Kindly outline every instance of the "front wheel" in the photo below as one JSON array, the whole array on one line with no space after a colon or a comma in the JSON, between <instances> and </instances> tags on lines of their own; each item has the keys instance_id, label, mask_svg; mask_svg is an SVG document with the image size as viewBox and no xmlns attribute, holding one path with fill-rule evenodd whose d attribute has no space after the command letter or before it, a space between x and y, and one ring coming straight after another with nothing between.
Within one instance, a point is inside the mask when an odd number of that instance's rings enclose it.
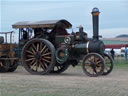
<instances>
[{"instance_id":1,"label":"front wheel","mask_svg":"<svg viewBox=\"0 0 128 96\"><path fill-rule=\"evenodd\" d=\"M107 75L111 73L113 69L114 64L113 61L112 57L109 55L105 53L104 52L104 57L106 64L105 65L105 69L102 75Z\"/></svg>"},{"instance_id":2,"label":"front wheel","mask_svg":"<svg viewBox=\"0 0 128 96\"><path fill-rule=\"evenodd\" d=\"M104 71L105 63L104 59L100 54L94 53L90 53L88 54L84 57L82 66L83 70L85 73L86 74L91 77L96 77L102 75Z\"/></svg>"}]
</instances>

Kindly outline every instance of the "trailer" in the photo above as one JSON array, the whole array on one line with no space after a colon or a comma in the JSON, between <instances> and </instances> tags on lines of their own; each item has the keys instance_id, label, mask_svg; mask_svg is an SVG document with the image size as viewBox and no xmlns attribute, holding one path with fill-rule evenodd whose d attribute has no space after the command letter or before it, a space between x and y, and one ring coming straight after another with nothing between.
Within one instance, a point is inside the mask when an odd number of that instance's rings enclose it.
<instances>
[{"instance_id":1,"label":"trailer","mask_svg":"<svg viewBox=\"0 0 128 96\"><path fill-rule=\"evenodd\" d=\"M18 64L17 60L18 62L18 59L16 55L15 49L15 45L17 44L12 43L12 37L13 31L9 32L0 32L0 34L5 36L5 40L3 36L0 36L0 72L14 72L17 68ZM8 35L10 35L10 43L8 40Z\"/></svg>"}]
</instances>

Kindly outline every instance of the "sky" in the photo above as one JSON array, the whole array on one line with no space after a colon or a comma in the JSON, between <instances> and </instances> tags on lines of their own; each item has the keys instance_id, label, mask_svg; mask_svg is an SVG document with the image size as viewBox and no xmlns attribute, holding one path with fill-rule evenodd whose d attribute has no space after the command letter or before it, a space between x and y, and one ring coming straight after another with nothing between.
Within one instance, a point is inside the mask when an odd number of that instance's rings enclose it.
<instances>
[{"instance_id":1,"label":"sky","mask_svg":"<svg viewBox=\"0 0 128 96\"><path fill-rule=\"evenodd\" d=\"M65 19L69 21L73 26L71 30L68 31L71 32L73 28L74 31L78 31L78 26L82 25L84 27L84 31L87 32L89 37L93 36L92 35L92 17L91 12L94 7L95 7L99 8L100 12L99 21L99 34L102 35L103 38L111 38L121 34L128 34L128 0L0 0L0 22L0 32L6 32L14 30L11 25L19 21L33 21L48 20L52 20Z\"/></svg>"}]
</instances>

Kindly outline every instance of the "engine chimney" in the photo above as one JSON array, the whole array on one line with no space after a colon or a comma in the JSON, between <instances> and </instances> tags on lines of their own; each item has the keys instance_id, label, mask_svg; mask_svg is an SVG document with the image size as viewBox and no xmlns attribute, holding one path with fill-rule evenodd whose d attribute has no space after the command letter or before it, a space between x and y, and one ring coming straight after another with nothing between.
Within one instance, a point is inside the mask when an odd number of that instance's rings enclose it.
<instances>
[{"instance_id":1,"label":"engine chimney","mask_svg":"<svg viewBox=\"0 0 128 96\"><path fill-rule=\"evenodd\" d=\"M95 40L99 40L99 13L100 13L98 8L94 7L96 8L93 8L91 14L92 12L93 25L93 39Z\"/></svg>"}]
</instances>

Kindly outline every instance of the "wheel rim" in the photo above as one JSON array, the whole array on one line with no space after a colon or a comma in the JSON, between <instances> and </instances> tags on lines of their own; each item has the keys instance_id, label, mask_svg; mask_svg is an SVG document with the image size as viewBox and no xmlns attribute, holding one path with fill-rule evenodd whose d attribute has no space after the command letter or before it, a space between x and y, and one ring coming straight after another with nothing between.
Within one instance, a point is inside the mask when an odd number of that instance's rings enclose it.
<instances>
[{"instance_id":1,"label":"wheel rim","mask_svg":"<svg viewBox=\"0 0 128 96\"><path fill-rule=\"evenodd\" d=\"M28 43L23 52L23 60L24 64L27 69L27 71L32 72L30 73L34 73L36 74L46 72L49 68L50 65L51 67L52 56L53 58L52 54L51 49L45 42L42 42L42 40L35 40L31 42Z\"/></svg>"},{"instance_id":2,"label":"wheel rim","mask_svg":"<svg viewBox=\"0 0 128 96\"><path fill-rule=\"evenodd\" d=\"M18 65L18 61L17 60L13 61L13 63L12 65L10 61L10 66L8 72L13 72L17 69Z\"/></svg>"},{"instance_id":3,"label":"wheel rim","mask_svg":"<svg viewBox=\"0 0 128 96\"><path fill-rule=\"evenodd\" d=\"M105 66L105 71L104 69L103 75L107 75L112 71L113 67L113 60L108 54L104 54L104 58L106 63Z\"/></svg>"},{"instance_id":4,"label":"wheel rim","mask_svg":"<svg viewBox=\"0 0 128 96\"><path fill-rule=\"evenodd\" d=\"M0 63L0 72L7 72L9 68L10 64L9 63L7 60L1 60Z\"/></svg>"},{"instance_id":5,"label":"wheel rim","mask_svg":"<svg viewBox=\"0 0 128 96\"><path fill-rule=\"evenodd\" d=\"M83 63L83 69L85 73L89 76L96 77L94 76L98 76L102 74L104 70L104 62L103 58L99 55L95 53L96 54L92 53L94 54L90 53L92 54L87 55L84 60Z\"/></svg>"}]
</instances>

